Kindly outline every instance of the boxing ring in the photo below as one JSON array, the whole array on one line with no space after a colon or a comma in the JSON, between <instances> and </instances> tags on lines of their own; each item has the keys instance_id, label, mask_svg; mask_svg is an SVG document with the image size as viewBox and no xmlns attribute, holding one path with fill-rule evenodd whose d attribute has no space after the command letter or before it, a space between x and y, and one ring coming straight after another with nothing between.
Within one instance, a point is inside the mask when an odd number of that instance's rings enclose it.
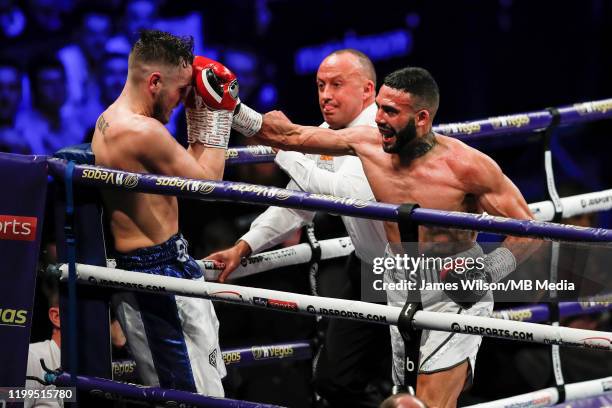
<instances>
[{"instance_id":1,"label":"boxing ring","mask_svg":"<svg viewBox=\"0 0 612 408\"><path fill-rule=\"evenodd\" d=\"M58 240L66 243L58 252L64 263L53 270L67 283L68 292L63 295L62 310L67 310L65 324L66 340L61 362L67 372L49 373L47 380L58 385L76 386L85 395L99 396L105 392L112 398L157 402L175 401L193 406L238 407L271 406L249 402L205 397L180 391L138 386L109 380L109 356L85 357L87 345L77 344L77 325L81 336L106 330L100 322L88 322L87 317L108 309L102 294L117 289L197 297L305 315L364 320L377 324L396 325L404 330L427 329L470 334L475 326L483 336L561 346L612 350L612 333L564 327L554 323L563 317L610 310L610 297L553 303L557 306L540 305L497 311L491 318L418 311L409 313L406 309L363 302L336 299L211 282L196 282L170 277L123 271L107 266L103 234L94 224L99 223L99 203L92 192L96 189L109 189L160 194L207 201L226 201L329 212L335 214L419 225L433 225L566 242L607 243L612 242L612 230L566 225L548 222L560 218L612 209L612 189L560 199L555 190L549 149L544 149L550 200L529 204L536 220L516 220L486 215L413 208L406 214L401 206L242 183L199 180L128 172L94 166L90 157L79 158L77 162L56 158L0 156L1 167L22 175L10 181L21 198L10 203L9 213L19 214L19 222L40 225L25 240L18 236L6 252L27 258L9 265L14 269L34 272L44 212L44 199L48 174L66 187L57 197L59 205L55 215L62 225L58 230ZM438 126L435 131L466 140L544 129L544 145L550 142L550 131L553 127L612 117L612 99L535 112L512 115L471 122ZM575 384L566 384L557 377L557 387L489 403L481 406L551 406L558 402L581 400L590 407L588 398L598 401L612 390L612 377ZM233 279L285 266L311 262L315 256L311 244L300 245L255 255L232 275ZM228 165L273 161L273 153L268 147L250 147L227 150ZM348 255L353 249L349 237L320 241L319 261ZM8 282L12 288L33 294L32 274L27 282ZM215 278L217 273L209 262L203 261L200 265L207 279ZM13 298L6 299L17 310L31 310L31 304L20 302ZM14 344L28 345L22 339L29 334L29 319ZM301 343L298 359L311 356L308 343ZM105 343L93 339L90 350ZM70 371L71 367L85 368L85 373ZM23 241L28 243L27 249L16 246ZM550 325L536 323L544 321L554 322ZM22 214L37 214L28 218ZM32 202L24 203L24 196Z\"/></svg>"}]
</instances>

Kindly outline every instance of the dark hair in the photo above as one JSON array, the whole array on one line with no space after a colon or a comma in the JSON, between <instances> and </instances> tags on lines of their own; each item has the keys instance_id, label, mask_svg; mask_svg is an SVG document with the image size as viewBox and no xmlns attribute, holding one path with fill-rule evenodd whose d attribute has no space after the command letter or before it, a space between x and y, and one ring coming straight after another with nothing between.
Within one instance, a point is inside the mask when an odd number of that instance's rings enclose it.
<instances>
[{"instance_id":1,"label":"dark hair","mask_svg":"<svg viewBox=\"0 0 612 408\"><path fill-rule=\"evenodd\" d=\"M396 408L400 406L406 406L427 408L426 404L422 401L416 397L412 396L405 392L403 392L398 394L392 395L383 401L379 406L379 408ZM408 400L400 401L400 400L405 398L406 396Z\"/></svg>"},{"instance_id":2,"label":"dark hair","mask_svg":"<svg viewBox=\"0 0 612 408\"><path fill-rule=\"evenodd\" d=\"M134 61L143 62L159 62L174 66L178 66L182 64L191 65L194 57L193 53L194 45L192 36L178 37L166 32L155 30L141 30L139 34L140 36L132 48L130 58L130 68Z\"/></svg>"},{"instance_id":3,"label":"dark hair","mask_svg":"<svg viewBox=\"0 0 612 408\"><path fill-rule=\"evenodd\" d=\"M55 307L59 306L59 278L45 270L39 271L41 290L48 302L48 307Z\"/></svg>"},{"instance_id":4,"label":"dark hair","mask_svg":"<svg viewBox=\"0 0 612 408\"><path fill-rule=\"evenodd\" d=\"M409 93L418 99L419 108L426 108L430 110L431 114L435 115L439 105L439 89L437 83L429 72L423 68L415 67L407 67L395 71L385 77L382 85Z\"/></svg>"},{"instance_id":5,"label":"dark hair","mask_svg":"<svg viewBox=\"0 0 612 408\"><path fill-rule=\"evenodd\" d=\"M355 56L362 67L367 78L373 81L375 88L377 79L376 76L376 72L373 64L369 57L364 53L356 49L348 48L346 49L341 49L333 52L329 55L336 55L343 54L347 53Z\"/></svg>"}]
</instances>

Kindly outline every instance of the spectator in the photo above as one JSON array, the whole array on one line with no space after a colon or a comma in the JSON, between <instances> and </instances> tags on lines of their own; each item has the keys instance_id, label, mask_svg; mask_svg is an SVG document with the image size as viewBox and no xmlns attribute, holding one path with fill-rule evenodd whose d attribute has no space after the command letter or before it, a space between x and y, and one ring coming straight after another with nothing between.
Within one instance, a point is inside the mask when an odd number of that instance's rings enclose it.
<instances>
[{"instance_id":1,"label":"spectator","mask_svg":"<svg viewBox=\"0 0 612 408\"><path fill-rule=\"evenodd\" d=\"M39 52L44 49L49 50L50 44L52 49L57 50L62 42L65 41L71 31L70 19L74 6L74 1L70 0L61 1L55 0L28 0L26 11L26 26L23 37L27 42L30 52ZM44 38L46 41L39 41Z\"/></svg>"},{"instance_id":2,"label":"spectator","mask_svg":"<svg viewBox=\"0 0 612 408\"><path fill-rule=\"evenodd\" d=\"M102 86L101 93L101 99L104 105L107 106L113 103L116 98L120 95L127 77L128 67L128 54L112 53L107 53L102 65L103 69L99 76L99 82Z\"/></svg>"},{"instance_id":3,"label":"spectator","mask_svg":"<svg viewBox=\"0 0 612 408\"><path fill-rule=\"evenodd\" d=\"M65 68L68 87L68 102L78 114L79 119L83 127L87 128L94 125L98 116L103 110L103 105L100 100L101 96L100 84L98 80L104 56L104 50L113 33L112 20L110 15L100 11L86 11L82 16L80 25L74 43L64 47L57 53Z\"/></svg>"},{"instance_id":4,"label":"spectator","mask_svg":"<svg viewBox=\"0 0 612 408\"><path fill-rule=\"evenodd\" d=\"M14 0L4 0L0 2L0 38L7 39L12 39L20 36L25 29L26 21L25 15L18 3Z\"/></svg>"},{"instance_id":5,"label":"spectator","mask_svg":"<svg viewBox=\"0 0 612 408\"><path fill-rule=\"evenodd\" d=\"M122 37L116 37L107 43L105 53L100 53L103 57L98 74L97 81L100 85L100 100L105 107L111 105L122 92L127 77L128 69L128 56L130 48L129 43ZM92 135L95 129L95 121L88 128L85 138L87 142L91 142Z\"/></svg>"},{"instance_id":6,"label":"spectator","mask_svg":"<svg viewBox=\"0 0 612 408\"><path fill-rule=\"evenodd\" d=\"M159 1L155 0L128 0L125 7L124 24L124 31L132 43L137 39L140 30L156 28L159 12Z\"/></svg>"},{"instance_id":7,"label":"spectator","mask_svg":"<svg viewBox=\"0 0 612 408\"><path fill-rule=\"evenodd\" d=\"M0 151L25 154L29 153L30 149L21 130L16 128L16 117L18 109L22 99L22 72L20 67L16 62L8 60L0 60Z\"/></svg>"},{"instance_id":8,"label":"spectator","mask_svg":"<svg viewBox=\"0 0 612 408\"><path fill-rule=\"evenodd\" d=\"M66 104L67 96L66 74L63 66L57 58L41 56L33 61L28 72L30 78L32 97L31 96L32 105L30 109L20 112L17 117L17 127L24 131L33 154L50 154L65 146L83 142L84 129L77 119L76 114L72 107Z\"/></svg>"},{"instance_id":9,"label":"spectator","mask_svg":"<svg viewBox=\"0 0 612 408\"><path fill-rule=\"evenodd\" d=\"M52 333L50 339L36 343L31 343L29 347L28 358L27 371L26 375L44 379L45 372L41 364L40 359L44 360L45 366L50 369L56 369L60 367L61 363L61 354L60 350L61 344L60 318L59 311L59 291L57 279L48 275L43 278L42 286L44 293L48 300L48 317L52 325ZM53 408L58 407L62 407L63 403L61 399L47 399L43 400L35 399L25 399L24 408L39 407ZM26 388L31 389L56 388L54 386L45 386L34 380L28 379L26 382Z\"/></svg>"},{"instance_id":10,"label":"spectator","mask_svg":"<svg viewBox=\"0 0 612 408\"><path fill-rule=\"evenodd\" d=\"M61 30L64 24L61 9L57 7L56 1L50 0L30 0L28 3L28 8L30 20L28 26L28 30L35 30L37 34L50 33L55 33Z\"/></svg>"}]
</instances>

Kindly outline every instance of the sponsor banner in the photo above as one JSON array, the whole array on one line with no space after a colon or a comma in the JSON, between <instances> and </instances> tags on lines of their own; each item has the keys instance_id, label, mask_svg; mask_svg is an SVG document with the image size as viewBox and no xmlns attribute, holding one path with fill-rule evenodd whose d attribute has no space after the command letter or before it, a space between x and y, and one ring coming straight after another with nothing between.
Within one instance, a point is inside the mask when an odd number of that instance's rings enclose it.
<instances>
[{"instance_id":1,"label":"sponsor banner","mask_svg":"<svg viewBox=\"0 0 612 408\"><path fill-rule=\"evenodd\" d=\"M597 113L605 114L612 110L612 99L605 100L575 104L573 106L579 115L586 115L590 114Z\"/></svg>"},{"instance_id":2,"label":"sponsor banner","mask_svg":"<svg viewBox=\"0 0 612 408\"><path fill-rule=\"evenodd\" d=\"M37 225L38 221L37 217L31 217L0 214L0 240L30 241L34 241L36 238Z\"/></svg>"},{"instance_id":3,"label":"sponsor banner","mask_svg":"<svg viewBox=\"0 0 612 408\"><path fill-rule=\"evenodd\" d=\"M138 382L139 378L136 369L136 361L127 359L125 360L116 360L112 362L112 370L113 380L117 381L128 382Z\"/></svg>"},{"instance_id":4,"label":"sponsor banner","mask_svg":"<svg viewBox=\"0 0 612 408\"><path fill-rule=\"evenodd\" d=\"M92 168L87 168L82 171L82 176L84 179L99 180L106 184L128 188L135 188L139 183L140 175L133 173L127 173L122 171L116 170Z\"/></svg>"},{"instance_id":5,"label":"sponsor banner","mask_svg":"<svg viewBox=\"0 0 612 408\"><path fill-rule=\"evenodd\" d=\"M451 329L453 332L460 333L478 335L482 335L525 341L534 341L534 333L518 330L500 329L470 325L462 324L456 322L451 324Z\"/></svg>"},{"instance_id":6,"label":"sponsor banner","mask_svg":"<svg viewBox=\"0 0 612 408\"><path fill-rule=\"evenodd\" d=\"M90 276L87 280L88 283L92 285L110 286L124 289L141 290L148 290L162 293L167 291L164 286L152 285L147 285L140 283L127 282L118 280L100 279Z\"/></svg>"},{"instance_id":7,"label":"sponsor banner","mask_svg":"<svg viewBox=\"0 0 612 408\"><path fill-rule=\"evenodd\" d=\"M22 309L16 309L4 307L3 309L1 304L0 307L0 325L6 326L25 327L28 320L28 310Z\"/></svg>"},{"instance_id":8,"label":"sponsor banner","mask_svg":"<svg viewBox=\"0 0 612 408\"><path fill-rule=\"evenodd\" d=\"M223 351L223 356L226 366L237 366L241 367L273 363L277 360L306 360L312 358L312 349L309 342L297 342L295 343L290 343L267 345L260 345L244 348L234 349Z\"/></svg>"},{"instance_id":9,"label":"sponsor banner","mask_svg":"<svg viewBox=\"0 0 612 408\"><path fill-rule=\"evenodd\" d=\"M255 255L248 257L243 257L240 262L243 267L247 267L253 265L255 265L266 262L273 263L280 263L283 259L295 257L298 253L296 249L292 247L288 247L277 250Z\"/></svg>"},{"instance_id":10,"label":"sponsor banner","mask_svg":"<svg viewBox=\"0 0 612 408\"><path fill-rule=\"evenodd\" d=\"M256 163L273 162L276 154L270 146L251 145L250 146L234 148L228 148L226 151L226 165L235 165L249 163Z\"/></svg>"},{"instance_id":11,"label":"sponsor banner","mask_svg":"<svg viewBox=\"0 0 612 408\"><path fill-rule=\"evenodd\" d=\"M229 366L233 364L238 364L242 361L242 357L240 352L223 352L222 355L224 362L225 366Z\"/></svg>"},{"instance_id":12,"label":"sponsor banner","mask_svg":"<svg viewBox=\"0 0 612 408\"><path fill-rule=\"evenodd\" d=\"M292 357L294 353L294 348L290 345L278 345L276 346L255 346L251 347L251 351L252 355L255 360L270 359L280 359L288 357Z\"/></svg>"},{"instance_id":13,"label":"sponsor banner","mask_svg":"<svg viewBox=\"0 0 612 408\"><path fill-rule=\"evenodd\" d=\"M243 366L259 364L280 359L305 360L312 357L312 350L309 342L297 342L293 343L253 346L226 350L222 350L222 356L225 366ZM122 360L116 360L112 362L113 372L113 379L117 381L130 382L138 382L138 378L136 368L136 364L135 360L126 359Z\"/></svg>"},{"instance_id":14,"label":"sponsor banner","mask_svg":"<svg viewBox=\"0 0 612 408\"><path fill-rule=\"evenodd\" d=\"M308 305L306 309L310 313L325 316L351 318L351 319L371 321L385 323L387 322L387 317L383 315L365 313L346 310L341 310L329 308L316 307L312 305Z\"/></svg>"},{"instance_id":15,"label":"sponsor banner","mask_svg":"<svg viewBox=\"0 0 612 408\"><path fill-rule=\"evenodd\" d=\"M260 306L273 309L289 311L298 311L298 304L294 302L288 301L284 301L275 299L271 299L260 297L253 297L253 305Z\"/></svg>"},{"instance_id":16,"label":"sponsor banner","mask_svg":"<svg viewBox=\"0 0 612 408\"><path fill-rule=\"evenodd\" d=\"M5 352L0 352L0 367L11 369L0 369L0 385L12 387L24 386L35 284L36 271L39 253L47 187L47 165L45 156L25 156L0 153L0 178L3 182L2 200L0 200L0 257L3 261L0 265L0 341Z\"/></svg>"}]
</instances>

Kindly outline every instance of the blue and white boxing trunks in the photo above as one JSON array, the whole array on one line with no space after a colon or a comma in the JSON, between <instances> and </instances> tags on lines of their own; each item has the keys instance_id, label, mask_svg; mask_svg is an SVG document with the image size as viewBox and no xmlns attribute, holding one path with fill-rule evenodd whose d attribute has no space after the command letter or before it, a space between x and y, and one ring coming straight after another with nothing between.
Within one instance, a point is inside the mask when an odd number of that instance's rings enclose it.
<instances>
[{"instance_id":1,"label":"blue and white boxing trunks","mask_svg":"<svg viewBox=\"0 0 612 408\"><path fill-rule=\"evenodd\" d=\"M209 300L179 296L132 292L115 294L113 301L117 315L137 365L138 372L145 385L195 392L209 396L224 397L221 379L227 374L218 343L218 333L219 323L212 304ZM203 274L196 262L187 252L187 241L178 233L162 244L137 250L124 254L116 254L117 268L199 281L204 281Z\"/></svg>"}]
</instances>

